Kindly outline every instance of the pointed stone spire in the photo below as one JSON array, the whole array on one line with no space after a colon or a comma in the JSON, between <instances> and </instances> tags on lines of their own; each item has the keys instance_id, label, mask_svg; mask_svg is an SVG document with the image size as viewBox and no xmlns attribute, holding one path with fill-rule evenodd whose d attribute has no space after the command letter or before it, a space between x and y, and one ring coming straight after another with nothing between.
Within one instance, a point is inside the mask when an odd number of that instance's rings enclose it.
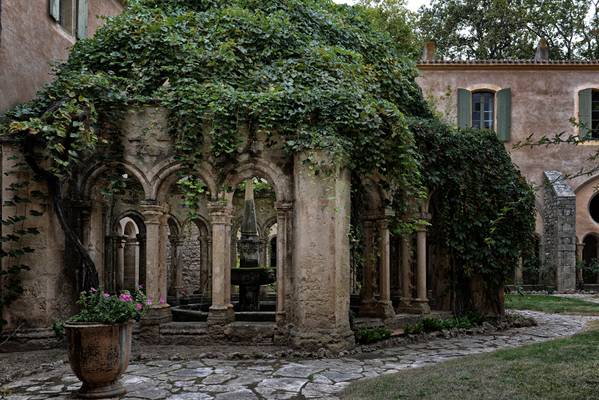
<instances>
[{"instance_id":1,"label":"pointed stone spire","mask_svg":"<svg viewBox=\"0 0 599 400\"><path fill-rule=\"evenodd\" d=\"M242 218L241 229L241 239L243 239L252 236L258 236L257 228L255 203L254 196L254 188L253 179L246 180L245 196L244 213Z\"/></svg>"}]
</instances>

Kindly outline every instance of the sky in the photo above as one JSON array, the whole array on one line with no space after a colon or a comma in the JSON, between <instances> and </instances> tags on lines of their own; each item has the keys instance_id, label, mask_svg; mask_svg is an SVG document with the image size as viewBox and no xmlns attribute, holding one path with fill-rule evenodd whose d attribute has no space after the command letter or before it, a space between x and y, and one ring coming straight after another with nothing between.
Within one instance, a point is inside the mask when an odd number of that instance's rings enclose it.
<instances>
[{"instance_id":1,"label":"sky","mask_svg":"<svg viewBox=\"0 0 599 400\"><path fill-rule=\"evenodd\" d=\"M407 0L407 5L410 10L415 11L422 5L429 4L429 0ZM334 0L335 2L340 3L352 4L356 2L356 0Z\"/></svg>"}]
</instances>

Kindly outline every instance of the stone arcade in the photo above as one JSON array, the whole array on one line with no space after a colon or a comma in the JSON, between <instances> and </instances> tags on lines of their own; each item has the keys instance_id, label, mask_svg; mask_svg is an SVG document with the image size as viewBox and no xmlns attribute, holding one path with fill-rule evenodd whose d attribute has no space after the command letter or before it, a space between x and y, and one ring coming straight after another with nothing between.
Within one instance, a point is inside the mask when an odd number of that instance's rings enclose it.
<instances>
[{"instance_id":1,"label":"stone arcade","mask_svg":"<svg viewBox=\"0 0 599 400\"><path fill-rule=\"evenodd\" d=\"M422 226L412 237L398 238L389 233L388 220L393 214L385 207L384 195L374 176L362 179L368 199L368 211L363 215L365 236L365 263L363 271L350 266L350 175L348 170L331 166L325 153L299 154L290 159L278 145L266 148L263 138L249 139L239 147L235 163L216 167L208 156L197 171L205 185L197 217L191 219L177 188L181 167L173 158L172 139L167 132L167 112L161 108L145 107L129 111L122 125L123 161L107 163L89 161L71 192L81 194L69 200L71 217L79 227L80 235L98 270L101 285L109 290L132 289L141 284L154 302L151 313L141 325L141 338L151 343L169 343L182 334L195 341L200 336L213 340L264 341L304 348L327 348L339 350L353 345L354 338L350 323L350 306L358 317L379 318L392 326L396 323L395 312L428 313L426 226ZM21 324L20 336L25 339L47 339L52 320L69 314L77 288L73 287L66 263L73 259L72 248L67 244L65 253L59 227L51 211L34 222L42 231L44 242L37 245L35 256L45 260L44 271L24 274L25 294L8 309L9 330ZM272 313L252 322L235 309L238 297L231 277L232 269L237 267L237 249L244 198L239 185L253 181L264 182L273 192L256 195L256 217L259 266L276 267L276 284L261 289L261 304L276 303ZM172 322L171 305L204 304L208 315L191 322ZM127 187L122 195L110 200L103 191L115 172L123 177ZM17 150L10 141L2 143L3 171L10 170ZM5 177L2 188L6 191L13 177ZM428 218L427 210L423 208L421 218Z\"/></svg>"}]
</instances>

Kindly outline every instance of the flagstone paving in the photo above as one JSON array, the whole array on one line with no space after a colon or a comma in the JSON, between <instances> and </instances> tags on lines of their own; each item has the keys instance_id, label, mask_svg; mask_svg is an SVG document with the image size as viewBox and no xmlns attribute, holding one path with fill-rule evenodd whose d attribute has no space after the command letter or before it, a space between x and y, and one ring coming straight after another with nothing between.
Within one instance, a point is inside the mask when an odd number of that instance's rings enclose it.
<instances>
[{"instance_id":1,"label":"flagstone paving","mask_svg":"<svg viewBox=\"0 0 599 400\"><path fill-rule=\"evenodd\" d=\"M338 359L282 360L235 360L201 359L190 361L157 360L131 364L123 381L129 392L123 399L140 400L188 400L325 399L338 399L337 395L353 381L396 372L403 369L420 367L471 354L490 352L501 348L512 347L571 335L581 330L587 322L598 317L571 316L524 311L519 313L536 318L538 326L481 335L473 335L447 339L439 338L423 343L416 343ZM0 388L0 398L10 400L34 400L52 398L63 399L70 398L81 385L64 364L49 372L26 377L11 383Z\"/></svg>"}]
</instances>

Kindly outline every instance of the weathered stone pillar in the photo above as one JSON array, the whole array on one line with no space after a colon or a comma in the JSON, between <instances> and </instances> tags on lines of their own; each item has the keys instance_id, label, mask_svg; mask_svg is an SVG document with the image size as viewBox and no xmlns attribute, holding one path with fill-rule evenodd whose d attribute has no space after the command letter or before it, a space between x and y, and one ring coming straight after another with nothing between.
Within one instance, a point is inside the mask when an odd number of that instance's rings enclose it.
<instances>
[{"instance_id":1,"label":"weathered stone pillar","mask_svg":"<svg viewBox=\"0 0 599 400\"><path fill-rule=\"evenodd\" d=\"M126 289L125 284L125 251L126 239L122 237L117 237L116 240L116 251L117 258L115 275L116 285L116 289L120 291Z\"/></svg>"},{"instance_id":2,"label":"weathered stone pillar","mask_svg":"<svg viewBox=\"0 0 599 400\"><path fill-rule=\"evenodd\" d=\"M413 300L413 304L421 313L430 313L430 309L427 297L427 284L426 280L427 276L427 233L426 225L422 224L417 227L417 282L417 299Z\"/></svg>"},{"instance_id":3,"label":"weathered stone pillar","mask_svg":"<svg viewBox=\"0 0 599 400\"><path fill-rule=\"evenodd\" d=\"M400 304L397 311L406 312L410 310L412 301L411 282L411 254L412 250L411 241L411 236L404 234L401 239L401 269L400 273L401 279L401 291Z\"/></svg>"},{"instance_id":4,"label":"weathered stone pillar","mask_svg":"<svg viewBox=\"0 0 599 400\"><path fill-rule=\"evenodd\" d=\"M139 242L134 238L128 238L126 242L124 250L124 287L127 289L137 289L139 286L139 262L140 258L139 249Z\"/></svg>"},{"instance_id":5,"label":"weathered stone pillar","mask_svg":"<svg viewBox=\"0 0 599 400\"><path fill-rule=\"evenodd\" d=\"M582 242L577 241L576 248L576 252L577 270L576 268L578 286L579 288L583 288L584 286L584 282L582 266L584 261L583 260L583 252L585 244L586 243Z\"/></svg>"},{"instance_id":6,"label":"weathered stone pillar","mask_svg":"<svg viewBox=\"0 0 599 400\"><path fill-rule=\"evenodd\" d=\"M234 320L234 311L231 302L231 234L232 208L225 203L220 201L215 201L208 204L212 229L212 304L209 310L208 320L208 324L214 326L220 326L225 325Z\"/></svg>"},{"instance_id":7,"label":"weathered stone pillar","mask_svg":"<svg viewBox=\"0 0 599 400\"><path fill-rule=\"evenodd\" d=\"M161 320L159 321L170 319L170 306L166 303L167 293L167 268L166 264L167 244L167 228L165 208L159 205L151 204L143 204L141 209L146 227L146 266L145 270L146 276L146 293L151 299L153 303L151 312L148 315L148 319Z\"/></svg>"},{"instance_id":8,"label":"weathered stone pillar","mask_svg":"<svg viewBox=\"0 0 599 400\"><path fill-rule=\"evenodd\" d=\"M523 261L522 257L519 257L518 262L515 269L514 280L514 284L518 286L524 285L523 284Z\"/></svg>"},{"instance_id":9,"label":"weathered stone pillar","mask_svg":"<svg viewBox=\"0 0 599 400\"><path fill-rule=\"evenodd\" d=\"M179 304L181 296L181 291L183 287L183 274L181 262L181 252L178 250L185 244L185 238L181 236L177 236L174 242L174 247L175 247L173 263L172 264L175 269L174 279L174 283L175 295L177 303Z\"/></svg>"},{"instance_id":10,"label":"weathered stone pillar","mask_svg":"<svg viewBox=\"0 0 599 400\"><path fill-rule=\"evenodd\" d=\"M285 319L286 313L286 306L285 302L286 294L286 285L287 255L288 251L287 232L293 204L289 203L277 202L275 205L277 212L277 255L276 276L277 294L276 319L278 323L282 323Z\"/></svg>"},{"instance_id":11,"label":"weathered stone pillar","mask_svg":"<svg viewBox=\"0 0 599 400\"><path fill-rule=\"evenodd\" d=\"M545 252L542 271L540 275L542 282L549 285L555 284L558 291L566 291L575 290L576 285L576 195L559 171L545 171L544 199L543 218L544 224L543 247Z\"/></svg>"},{"instance_id":12,"label":"weathered stone pillar","mask_svg":"<svg viewBox=\"0 0 599 400\"><path fill-rule=\"evenodd\" d=\"M379 305L381 313L381 317L386 318L391 318L395 316L391 300L391 286L390 277L391 273L390 262L390 242L388 222L387 216L386 216L378 221L379 235L379 248L381 256L381 261L379 291L380 292Z\"/></svg>"},{"instance_id":13,"label":"weathered stone pillar","mask_svg":"<svg viewBox=\"0 0 599 400\"><path fill-rule=\"evenodd\" d=\"M363 224L364 246L363 282L360 295L361 299L360 309L359 313L361 317L378 317L378 312L376 302L374 296L374 291L375 267L376 259L374 245L374 222L371 220L365 220Z\"/></svg>"},{"instance_id":14,"label":"weathered stone pillar","mask_svg":"<svg viewBox=\"0 0 599 400\"><path fill-rule=\"evenodd\" d=\"M334 161L325 152L312 152L308 154L297 154L294 159L294 184L295 194L293 232L293 272L294 276L293 327L291 334L291 344L297 347L312 348L327 347L335 352L353 345L354 337L349 324L350 249L349 238L350 198L350 175L348 170L334 165Z\"/></svg>"}]
</instances>

